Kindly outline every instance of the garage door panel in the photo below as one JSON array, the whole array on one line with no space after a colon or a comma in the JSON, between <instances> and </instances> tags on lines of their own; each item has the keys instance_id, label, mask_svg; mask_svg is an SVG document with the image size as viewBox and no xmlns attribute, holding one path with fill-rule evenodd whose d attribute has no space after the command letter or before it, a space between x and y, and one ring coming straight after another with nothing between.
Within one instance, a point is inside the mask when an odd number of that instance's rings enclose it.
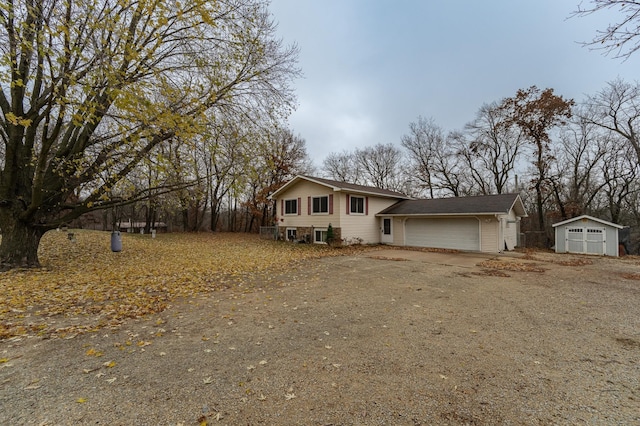
<instances>
[{"instance_id":1,"label":"garage door panel","mask_svg":"<svg viewBox=\"0 0 640 426\"><path fill-rule=\"evenodd\" d=\"M566 229L566 251L570 253L576 253L597 254L601 255L605 253L605 228L585 227L570 227Z\"/></svg>"},{"instance_id":2,"label":"garage door panel","mask_svg":"<svg viewBox=\"0 0 640 426\"><path fill-rule=\"evenodd\" d=\"M580 253L584 252L583 244L584 240L584 228L567 228L567 251L573 253Z\"/></svg>"},{"instance_id":3,"label":"garage door panel","mask_svg":"<svg viewBox=\"0 0 640 426\"><path fill-rule=\"evenodd\" d=\"M408 219L405 223L405 234L406 244L410 246L441 248L449 249L470 250L476 251L480 249L479 228L479 223L477 219L471 218L467 219Z\"/></svg>"}]
</instances>

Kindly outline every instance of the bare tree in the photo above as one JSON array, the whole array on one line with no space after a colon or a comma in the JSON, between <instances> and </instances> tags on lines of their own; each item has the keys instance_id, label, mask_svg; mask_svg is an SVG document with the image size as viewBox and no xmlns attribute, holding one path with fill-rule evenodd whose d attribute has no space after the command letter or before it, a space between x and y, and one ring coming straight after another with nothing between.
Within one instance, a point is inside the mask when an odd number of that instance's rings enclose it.
<instances>
[{"instance_id":1,"label":"bare tree","mask_svg":"<svg viewBox=\"0 0 640 426\"><path fill-rule=\"evenodd\" d=\"M402 136L401 143L404 148L408 151L408 157L413 176L417 179L420 185L427 193L430 198L434 198L436 187L434 180L434 176L436 165L439 161L435 157L445 148L445 134L441 127L439 127L431 117L429 119L419 116L417 121L409 123L409 134Z\"/></svg>"},{"instance_id":2,"label":"bare tree","mask_svg":"<svg viewBox=\"0 0 640 426\"><path fill-rule=\"evenodd\" d=\"M246 208L249 215L244 231L253 231L259 226L271 225L275 216L275 209L269 197L272 193L297 174L306 174L312 166L307 154L305 141L302 137L294 135L290 129L274 129L271 133L263 136L253 146L250 166L247 170L246 179L247 187L243 204Z\"/></svg>"},{"instance_id":3,"label":"bare tree","mask_svg":"<svg viewBox=\"0 0 640 426\"><path fill-rule=\"evenodd\" d=\"M640 122L640 83L631 84L618 79L607 83L604 89L587 100L587 109L582 114L584 119L621 136L633 150L638 164L640 164Z\"/></svg>"},{"instance_id":4,"label":"bare tree","mask_svg":"<svg viewBox=\"0 0 640 426\"><path fill-rule=\"evenodd\" d=\"M563 129L559 137L559 142L555 147L553 156L558 160L552 163L548 177L560 215L559 219L564 220L587 212L591 207L592 203L602 189L604 184L600 170L603 165L603 160L608 152L617 150L616 141L612 140L610 132L602 130L577 114Z\"/></svg>"},{"instance_id":5,"label":"bare tree","mask_svg":"<svg viewBox=\"0 0 640 426\"><path fill-rule=\"evenodd\" d=\"M500 108L499 103L494 103L482 105L477 114L475 120L465 125L464 144L459 153L469 167L469 173L482 194L503 193L508 190L509 179L513 177L515 165L521 154L522 146L524 142L520 129L509 122L504 109Z\"/></svg>"},{"instance_id":6,"label":"bare tree","mask_svg":"<svg viewBox=\"0 0 640 426\"><path fill-rule=\"evenodd\" d=\"M640 189L637 182L639 174L639 168L635 161L631 159L629 147L617 145L617 149L608 150L602 162L600 171L603 180L602 191L604 198L604 206L610 218L614 222L618 223L623 215L623 208L627 207L631 212L638 211L638 207L629 203L637 199L638 192Z\"/></svg>"},{"instance_id":7,"label":"bare tree","mask_svg":"<svg viewBox=\"0 0 640 426\"><path fill-rule=\"evenodd\" d=\"M636 1L618 0L591 0L589 6L583 6L582 1L578 6L576 10L572 13L572 16L584 17L608 9L617 9L621 14L621 18L618 22L608 25L604 30L597 30L596 34L590 42L583 43L584 45L596 50L601 50L606 54L611 54L616 58L621 58L626 59L640 49L640 2Z\"/></svg>"},{"instance_id":8,"label":"bare tree","mask_svg":"<svg viewBox=\"0 0 640 426\"><path fill-rule=\"evenodd\" d=\"M360 169L360 165L356 159L354 153L345 150L341 153L330 153L323 162L323 170L326 177L338 181L356 184L362 184L362 173Z\"/></svg>"},{"instance_id":9,"label":"bare tree","mask_svg":"<svg viewBox=\"0 0 640 426\"><path fill-rule=\"evenodd\" d=\"M404 187L402 176L402 165L403 155L401 149L390 143L388 144L378 144L374 146L356 150L354 156L360 170L362 171L363 179L366 183L377 187L392 190L401 191Z\"/></svg>"}]
</instances>

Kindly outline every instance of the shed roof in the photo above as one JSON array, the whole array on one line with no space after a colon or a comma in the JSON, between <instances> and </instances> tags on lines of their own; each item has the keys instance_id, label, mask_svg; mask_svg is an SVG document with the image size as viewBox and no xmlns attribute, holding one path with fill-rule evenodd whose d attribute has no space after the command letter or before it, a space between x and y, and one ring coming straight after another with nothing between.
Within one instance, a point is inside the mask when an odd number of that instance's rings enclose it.
<instances>
[{"instance_id":1,"label":"shed roof","mask_svg":"<svg viewBox=\"0 0 640 426\"><path fill-rule=\"evenodd\" d=\"M274 192L269 198L277 198L277 196L296 184L302 180L304 180L328 187L329 188L336 192L345 192L356 193L366 195L373 195L388 198L410 199L407 195L394 191L379 188L371 186L359 185L327 179L303 175L298 175Z\"/></svg>"},{"instance_id":2,"label":"shed roof","mask_svg":"<svg viewBox=\"0 0 640 426\"><path fill-rule=\"evenodd\" d=\"M507 214L513 208L516 214L522 217L527 216L524 206L518 194L505 194L434 199L404 200L397 203L381 211L378 215L397 215L401 216L412 215L418 216L433 215L463 215L486 214Z\"/></svg>"},{"instance_id":3,"label":"shed roof","mask_svg":"<svg viewBox=\"0 0 640 426\"><path fill-rule=\"evenodd\" d=\"M553 224L552 227L555 227L583 220L583 219L592 221L620 229L624 228L624 226L591 216L587 215L582 215L577 217L572 218Z\"/></svg>"}]
</instances>

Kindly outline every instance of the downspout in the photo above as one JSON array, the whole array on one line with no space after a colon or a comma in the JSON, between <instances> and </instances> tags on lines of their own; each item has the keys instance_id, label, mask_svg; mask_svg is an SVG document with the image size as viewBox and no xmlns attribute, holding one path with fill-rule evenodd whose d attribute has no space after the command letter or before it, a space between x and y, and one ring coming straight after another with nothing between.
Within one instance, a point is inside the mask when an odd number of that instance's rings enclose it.
<instances>
[{"instance_id":1,"label":"downspout","mask_svg":"<svg viewBox=\"0 0 640 426\"><path fill-rule=\"evenodd\" d=\"M504 228L503 224L504 218L499 217L497 214L495 216L497 221L498 229L498 251L499 253L503 253L505 249L505 244Z\"/></svg>"},{"instance_id":2,"label":"downspout","mask_svg":"<svg viewBox=\"0 0 640 426\"><path fill-rule=\"evenodd\" d=\"M406 246L406 235L407 237L406 228L406 222L408 219L408 217L404 217L404 218L402 221L402 234L403 238L402 245L405 246Z\"/></svg>"}]
</instances>

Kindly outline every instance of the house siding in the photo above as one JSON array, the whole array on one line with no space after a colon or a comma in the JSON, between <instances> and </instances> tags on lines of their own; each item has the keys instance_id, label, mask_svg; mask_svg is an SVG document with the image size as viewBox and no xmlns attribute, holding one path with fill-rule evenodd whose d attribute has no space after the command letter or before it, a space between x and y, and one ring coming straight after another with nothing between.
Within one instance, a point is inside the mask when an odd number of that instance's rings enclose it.
<instances>
[{"instance_id":1,"label":"house siding","mask_svg":"<svg viewBox=\"0 0 640 426\"><path fill-rule=\"evenodd\" d=\"M499 230L500 222L493 216L478 216L480 224L480 252L499 252L499 244L498 240L499 236Z\"/></svg>"},{"instance_id":2,"label":"house siding","mask_svg":"<svg viewBox=\"0 0 640 426\"><path fill-rule=\"evenodd\" d=\"M376 213L396 203L398 199L378 197L374 195L352 194L345 191L334 192L331 188L308 181L301 181L278 197L276 204L278 210L278 225L281 229L290 228L298 228L299 237L310 233L309 230L319 228L326 229L330 223L334 229L338 229L341 237L346 244L360 242L366 244L375 244L380 243L381 234L380 229L380 219L375 216ZM317 196L330 196L331 214L311 214L310 198ZM365 214L347 214L347 196L365 197ZM293 215L284 215L282 211L283 200L299 199L299 214Z\"/></svg>"},{"instance_id":3,"label":"house siding","mask_svg":"<svg viewBox=\"0 0 640 426\"><path fill-rule=\"evenodd\" d=\"M326 228L331 223L334 228L341 226L340 221L340 210L341 206L340 197L335 195L333 197L333 214L310 214L309 197L324 196L332 195L333 191L329 188L307 181L302 181L283 194L278 199L276 204L279 209L281 204L279 200L296 199L300 198L300 214L296 215L286 215L280 210L277 215L279 219L278 225L281 227L303 227Z\"/></svg>"},{"instance_id":4,"label":"house siding","mask_svg":"<svg viewBox=\"0 0 640 426\"><path fill-rule=\"evenodd\" d=\"M365 196L365 208L366 214L346 214L347 205L346 202L347 194L343 193L337 193L335 199L340 200L340 207L337 211L341 214L340 222L342 230L342 237L346 243L355 242L360 239L366 244L376 244L381 242L381 219L375 216L376 213L396 203L397 199L390 199L380 198L373 196ZM354 196L363 197L363 195L357 194L353 194Z\"/></svg>"}]
</instances>

